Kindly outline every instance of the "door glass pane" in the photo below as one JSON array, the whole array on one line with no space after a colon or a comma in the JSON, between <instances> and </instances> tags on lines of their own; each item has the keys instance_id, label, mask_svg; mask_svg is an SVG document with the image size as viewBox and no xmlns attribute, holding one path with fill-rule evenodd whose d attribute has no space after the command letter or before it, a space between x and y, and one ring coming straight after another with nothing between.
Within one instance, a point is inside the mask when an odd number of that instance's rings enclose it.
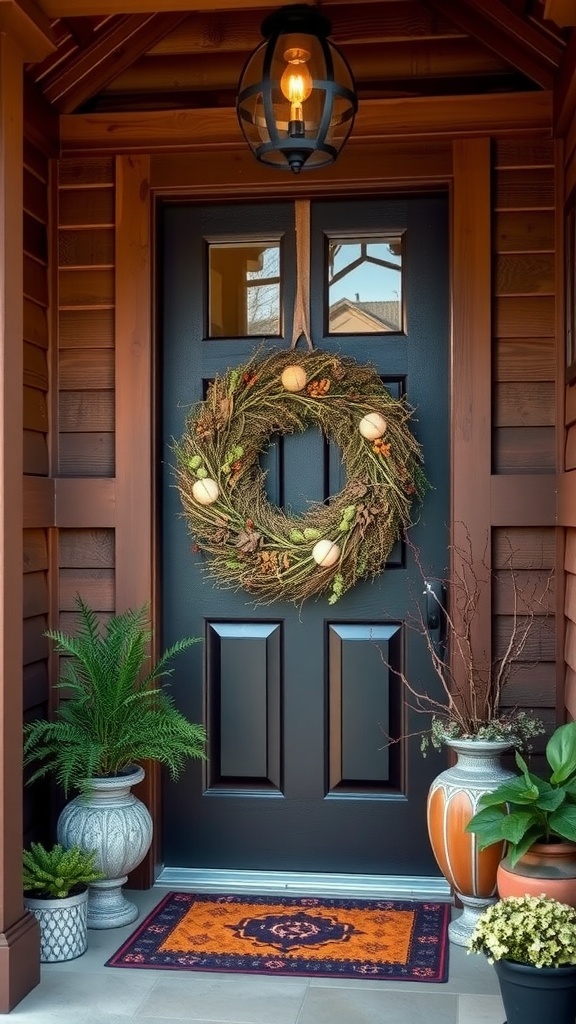
<instances>
[{"instance_id":1,"label":"door glass pane","mask_svg":"<svg viewBox=\"0 0 576 1024\"><path fill-rule=\"evenodd\" d=\"M329 313L328 334L365 334L399 332L403 330L402 277L403 236L383 237L385 236L333 238L328 239L327 286Z\"/></svg>"},{"instance_id":2,"label":"door glass pane","mask_svg":"<svg viewBox=\"0 0 576 1024\"><path fill-rule=\"evenodd\" d=\"M279 336L280 332L280 242L259 241L208 243L209 277L209 337Z\"/></svg>"}]
</instances>

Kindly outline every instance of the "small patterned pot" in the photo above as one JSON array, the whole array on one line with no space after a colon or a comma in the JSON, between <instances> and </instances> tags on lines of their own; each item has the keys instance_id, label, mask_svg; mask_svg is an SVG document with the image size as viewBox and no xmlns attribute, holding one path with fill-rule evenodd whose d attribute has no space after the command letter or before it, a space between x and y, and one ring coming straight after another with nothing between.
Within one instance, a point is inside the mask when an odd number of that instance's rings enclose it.
<instances>
[{"instance_id":1,"label":"small patterned pot","mask_svg":"<svg viewBox=\"0 0 576 1024\"><path fill-rule=\"evenodd\" d=\"M24 897L24 905L39 920L40 930L40 962L45 963L61 962L74 959L82 955L87 950L87 928L88 888L82 892L66 898L48 898Z\"/></svg>"}]
</instances>

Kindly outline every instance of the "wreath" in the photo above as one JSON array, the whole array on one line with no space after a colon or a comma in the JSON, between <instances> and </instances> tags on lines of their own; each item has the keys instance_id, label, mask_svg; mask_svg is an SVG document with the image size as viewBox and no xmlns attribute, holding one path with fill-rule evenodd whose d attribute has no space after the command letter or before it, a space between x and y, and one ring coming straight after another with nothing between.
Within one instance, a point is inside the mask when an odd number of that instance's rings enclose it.
<instances>
[{"instance_id":1,"label":"wreath","mask_svg":"<svg viewBox=\"0 0 576 1024\"><path fill-rule=\"evenodd\" d=\"M407 426L413 412L404 400L390 395L373 368L324 351L298 352L291 350L258 357L212 381L205 399L190 412L182 439L174 444L177 485L196 551L207 552L206 571L223 586L246 589L259 605L285 599L300 604L311 596L329 593L328 602L333 605L354 583L382 572L392 546L411 521L410 510L415 497L421 497L426 485L419 445ZM258 462L273 436L303 431L318 424L325 436L340 447L347 481L342 491L325 503L312 503L306 514L298 517L270 504L265 492L265 475Z\"/></svg>"}]
</instances>

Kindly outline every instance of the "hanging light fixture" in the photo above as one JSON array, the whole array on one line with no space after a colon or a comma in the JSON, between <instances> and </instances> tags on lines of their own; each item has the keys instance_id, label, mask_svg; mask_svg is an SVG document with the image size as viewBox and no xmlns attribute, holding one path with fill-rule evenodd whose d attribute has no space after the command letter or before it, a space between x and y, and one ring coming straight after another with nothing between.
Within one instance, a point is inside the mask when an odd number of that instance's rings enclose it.
<instances>
[{"instance_id":1,"label":"hanging light fixture","mask_svg":"<svg viewBox=\"0 0 576 1024\"><path fill-rule=\"evenodd\" d=\"M244 136L257 159L264 163L295 172L321 167L334 161L351 131L357 109L357 101L352 74L345 58L327 38L331 31L331 22L315 8L302 4L280 8L263 21L261 30L265 40L250 56L241 75L237 100L237 114Z\"/></svg>"}]
</instances>

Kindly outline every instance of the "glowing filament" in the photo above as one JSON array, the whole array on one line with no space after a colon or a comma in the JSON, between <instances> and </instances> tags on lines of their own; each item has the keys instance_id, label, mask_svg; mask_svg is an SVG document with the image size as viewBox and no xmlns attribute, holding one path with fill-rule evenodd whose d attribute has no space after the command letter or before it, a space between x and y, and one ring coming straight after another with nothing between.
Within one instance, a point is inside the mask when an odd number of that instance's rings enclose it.
<instances>
[{"instance_id":1,"label":"glowing filament","mask_svg":"<svg viewBox=\"0 0 576 1024\"><path fill-rule=\"evenodd\" d=\"M284 59L288 62L280 81L280 87L284 96L290 103L290 122L304 122L303 105L310 95L313 88L313 79L306 65L311 53L301 48L290 48L284 54Z\"/></svg>"}]
</instances>

